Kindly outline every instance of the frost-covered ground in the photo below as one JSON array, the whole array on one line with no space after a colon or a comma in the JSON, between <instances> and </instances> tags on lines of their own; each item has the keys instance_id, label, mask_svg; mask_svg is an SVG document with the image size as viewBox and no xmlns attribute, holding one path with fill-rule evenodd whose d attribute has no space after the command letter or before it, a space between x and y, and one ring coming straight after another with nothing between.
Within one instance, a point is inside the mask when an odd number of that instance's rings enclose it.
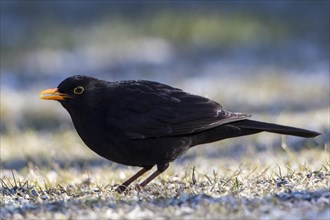
<instances>
[{"instance_id":1,"label":"frost-covered ground","mask_svg":"<svg viewBox=\"0 0 330 220\"><path fill-rule=\"evenodd\" d=\"M330 219L330 203L329 187L330 183L329 120L330 110L329 89L329 2L303 2L269 1L245 4L235 2L202 4L198 2L164 3L144 3L132 5L116 2L93 3L88 1L76 3L63 1L45 2L23 2L1 1L1 42L0 155L0 219L199 219ZM220 102L227 110L252 114L254 119L300 127L321 132L322 136L312 139L306 139L263 133L247 137L231 139L196 147L171 164L167 171L148 185L144 190L138 191L132 186L125 194L114 193L115 187L136 172L139 168L127 167L112 163L96 155L84 145L74 130L68 114L59 103L39 100L39 90L57 86L60 81L73 74L85 74L108 80L145 79L159 81Z\"/></svg>"}]
</instances>

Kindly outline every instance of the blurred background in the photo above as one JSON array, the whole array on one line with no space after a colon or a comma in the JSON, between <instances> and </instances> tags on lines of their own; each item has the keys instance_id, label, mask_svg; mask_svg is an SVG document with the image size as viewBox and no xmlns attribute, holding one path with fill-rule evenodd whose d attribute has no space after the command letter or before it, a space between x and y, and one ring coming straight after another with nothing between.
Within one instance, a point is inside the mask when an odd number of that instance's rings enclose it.
<instances>
[{"instance_id":1,"label":"blurred background","mask_svg":"<svg viewBox=\"0 0 330 220\"><path fill-rule=\"evenodd\" d=\"M209 97L219 102L228 110L253 114L255 119L266 120L321 131L324 135L310 143L323 147L329 143L329 14L329 1L253 1L249 2L235 1L202 2L196 1L163 2L137 1L131 2L109 1L1 1L1 38L0 42L1 58L1 164L7 168L22 168L27 161L42 157L67 158L99 158L84 146L74 130L68 114L57 102L39 100L39 92L44 89L55 87L66 77L76 74L84 74L108 80L144 79L157 81L181 88L189 92ZM274 140L280 141L278 136L263 135L251 140L253 146L273 145ZM240 142L226 142L233 149ZM208 147L212 153L218 152L219 148ZM302 139L291 139L295 143L301 143Z\"/></svg>"}]
</instances>

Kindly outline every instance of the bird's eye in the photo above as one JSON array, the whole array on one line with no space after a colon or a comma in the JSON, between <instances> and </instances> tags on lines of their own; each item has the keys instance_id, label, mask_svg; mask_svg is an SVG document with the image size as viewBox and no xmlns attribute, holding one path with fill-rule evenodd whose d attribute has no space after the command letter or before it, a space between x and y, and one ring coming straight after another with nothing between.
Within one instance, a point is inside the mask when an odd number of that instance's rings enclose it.
<instances>
[{"instance_id":1,"label":"bird's eye","mask_svg":"<svg viewBox=\"0 0 330 220\"><path fill-rule=\"evenodd\" d=\"M82 86L78 86L74 88L73 92L78 95L82 94L84 92L84 88Z\"/></svg>"}]
</instances>

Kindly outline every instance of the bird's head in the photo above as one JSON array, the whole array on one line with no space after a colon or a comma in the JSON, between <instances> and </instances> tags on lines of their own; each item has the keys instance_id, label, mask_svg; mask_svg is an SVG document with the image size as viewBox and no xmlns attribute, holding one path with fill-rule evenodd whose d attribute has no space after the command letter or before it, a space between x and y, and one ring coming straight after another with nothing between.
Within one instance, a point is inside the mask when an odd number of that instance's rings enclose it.
<instances>
[{"instance_id":1,"label":"bird's head","mask_svg":"<svg viewBox=\"0 0 330 220\"><path fill-rule=\"evenodd\" d=\"M46 100L54 100L58 101L66 108L73 105L78 104L81 106L82 103L87 103L90 98L95 95L95 92L99 86L98 86L102 81L92 77L81 75L76 75L68 78L63 81L59 84L57 88L53 88L44 90L40 93L40 98Z\"/></svg>"}]
</instances>

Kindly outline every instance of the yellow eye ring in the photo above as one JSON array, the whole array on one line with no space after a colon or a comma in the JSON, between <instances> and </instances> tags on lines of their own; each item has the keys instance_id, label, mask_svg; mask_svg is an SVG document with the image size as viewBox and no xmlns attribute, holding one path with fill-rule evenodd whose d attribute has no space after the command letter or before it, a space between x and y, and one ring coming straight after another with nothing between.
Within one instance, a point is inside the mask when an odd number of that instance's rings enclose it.
<instances>
[{"instance_id":1,"label":"yellow eye ring","mask_svg":"<svg viewBox=\"0 0 330 220\"><path fill-rule=\"evenodd\" d=\"M82 86L78 86L74 88L73 92L78 95L82 94L84 92L84 88Z\"/></svg>"}]
</instances>

